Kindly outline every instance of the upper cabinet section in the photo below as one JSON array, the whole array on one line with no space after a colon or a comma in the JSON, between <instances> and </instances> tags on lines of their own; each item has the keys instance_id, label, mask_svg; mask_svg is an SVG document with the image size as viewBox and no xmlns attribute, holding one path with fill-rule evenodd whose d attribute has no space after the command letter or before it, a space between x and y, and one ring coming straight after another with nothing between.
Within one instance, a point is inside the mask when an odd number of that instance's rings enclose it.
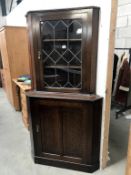
<instances>
[{"instance_id":1,"label":"upper cabinet section","mask_svg":"<svg viewBox=\"0 0 131 175\"><path fill-rule=\"evenodd\" d=\"M93 7L88 8L74 9L70 9L47 11L39 11L29 12L27 15L27 20L28 26L31 56L32 69L33 89L40 91L53 91L74 92L95 93L96 85L96 73L97 53L98 31L99 8Z\"/></svg>"}]
</instances>

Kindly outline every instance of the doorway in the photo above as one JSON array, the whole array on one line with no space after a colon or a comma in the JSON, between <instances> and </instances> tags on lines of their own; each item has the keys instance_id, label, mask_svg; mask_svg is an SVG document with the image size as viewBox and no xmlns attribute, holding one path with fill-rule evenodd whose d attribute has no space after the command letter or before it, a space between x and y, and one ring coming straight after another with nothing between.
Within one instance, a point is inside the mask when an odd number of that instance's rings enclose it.
<instances>
[{"instance_id":1,"label":"doorway","mask_svg":"<svg viewBox=\"0 0 131 175\"><path fill-rule=\"evenodd\" d=\"M118 4L117 1L112 1L112 10L111 14L110 31L109 43L108 64L107 72L106 93L105 101L104 120L104 124L103 131L104 129L103 139L102 158L101 162L101 167L104 168L107 166L107 161L108 165L113 164L115 164L120 161L125 160L124 169L126 168L127 144L128 146L129 129L130 121L129 119L130 111L126 111L125 113L121 114L116 119L116 114L120 109L113 104L114 100L112 88L112 83L113 71L114 65L113 67L114 59L114 54L116 51L118 55L120 58L120 56L124 50L120 51L117 51L119 50L114 48L119 48L117 44L121 44L119 46L120 48L124 48L128 46L120 46L122 43L120 39L116 41L115 32L116 31L116 36L118 36L118 30L117 32L116 29L123 26L119 25L118 27L118 17L120 14L122 6L126 6L125 1L120 1L118 0ZM125 36L125 33L121 35ZM117 22L117 27L116 26L116 20ZM118 12L117 14L117 10L118 8ZM128 15L127 13L127 17L128 19ZM110 156L110 160L109 162L109 158ZM130 48L131 46L127 47ZM129 54L129 49L128 51ZM118 149L119 146L119 151Z\"/></svg>"},{"instance_id":2,"label":"doorway","mask_svg":"<svg viewBox=\"0 0 131 175\"><path fill-rule=\"evenodd\" d=\"M116 28L115 45L111 48L112 50L112 58L110 57L108 58L112 59L112 64L108 65L108 75L110 78L110 83L107 79L107 88L109 84L111 85L110 94L111 107L110 111L109 140L109 154L110 160L107 165L111 165L111 164L115 165L119 162L126 170L126 163L128 146L129 130L131 118L131 46L129 43L130 37L128 37L128 33L125 34L125 28L128 28L130 24L129 23L128 15L129 16L128 12L126 12L126 16L122 17L123 13L121 9L127 6L127 5L123 0L123 2L118 0L118 11L116 20L117 22ZM128 21L125 23L121 20L124 19ZM122 41L126 41L124 42L122 44Z\"/></svg>"}]
</instances>

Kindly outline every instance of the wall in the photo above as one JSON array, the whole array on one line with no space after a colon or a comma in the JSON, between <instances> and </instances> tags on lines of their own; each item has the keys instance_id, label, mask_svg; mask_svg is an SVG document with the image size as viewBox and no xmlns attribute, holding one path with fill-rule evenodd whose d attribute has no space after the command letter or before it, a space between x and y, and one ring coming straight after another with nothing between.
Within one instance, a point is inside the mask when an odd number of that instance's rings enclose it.
<instances>
[{"instance_id":1,"label":"wall","mask_svg":"<svg viewBox=\"0 0 131 175\"><path fill-rule=\"evenodd\" d=\"M1 27L6 24L6 20L5 16L2 15L2 11L1 2L0 5L0 27Z\"/></svg>"},{"instance_id":2,"label":"wall","mask_svg":"<svg viewBox=\"0 0 131 175\"><path fill-rule=\"evenodd\" d=\"M93 0L87 1L83 0L73 0L68 2L68 1L63 0L59 0L53 1L55 0L49 0L44 2L44 0L36 0L38 1L32 0L23 0L21 4L16 7L11 13L11 14L7 16L7 24L10 25L22 26L26 26L26 21L25 16L26 12L32 10L49 9L53 9L66 8L75 7L92 6L96 6L100 7L100 21L99 32L98 51L98 57L97 76L97 86L96 90L99 95L105 98L106 87L107 67L108 56L109 38L110 17L111 9L111 0L107 0L106 3L102 0ZM102 144L103 146L103 130L102 129L101 150L103 149ZM103 112L105 110L103 106ZM103 127L104 125L104 120L103 121ZM101 157L102 159L102 154ZM103 118L104 119L104 115Z\"/></svg>"},{"instance_id":3,"label":"wall","mask_svg":"<svg viewBox=\"0 0 131 175\"><path fill-rule=\"evenodd\" d=\"M131 0L119 0L118 3L118 9L117 20L116 37L115 47L125 47L123 48L131 47Z\"/></svg>"}]
</instances>

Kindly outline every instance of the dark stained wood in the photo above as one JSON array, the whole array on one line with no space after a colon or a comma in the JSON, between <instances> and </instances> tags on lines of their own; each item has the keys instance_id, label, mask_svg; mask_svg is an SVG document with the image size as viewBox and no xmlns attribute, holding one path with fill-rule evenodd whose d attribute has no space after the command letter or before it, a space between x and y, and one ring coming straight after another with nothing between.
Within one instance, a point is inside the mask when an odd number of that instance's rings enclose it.
<instances>
[{"instance_id":1,"label":"dark stained wood","mask_svg":"<svg viewBox=\"0 0 131 175\"><path fill-rule=\"evenodd\" d=\"M63 120L63 137L64 135L63 142L63 154L68 156L75 157L81 157L82 153L82 148L81 137L83 133L82 132L82 121L83 117L82 113L82 109L73 108L69 109L67 108L63 108L61 109L61 113Z\"/></svg>"},{"instance_id":2,"label":"dark stained wood","mask_svg":"<svg viewBox=\"0 0 131 175\"><path fill-rule=\"evenodd\" d=\"M99 168L100 141L101 125L102 97L95 95L96 85L96 75L97 53L98 30L99 8L95 7L85 7L85 8L39 11L35 11L27 13L27 18L29 38L29 47L31 55L30 64L32 67L32 91L26 92L30 122L30 131L32 147L32 155L36 163L67 168L89 172L93 172ZM82 39L78 42L82 42L82 69L77 66L76 69L82 70L82 83L82 88L46 88L44 85L44 64L40 56L38 60L38 52L42 50L41 46L40 21L49 20L60 20L63 19L81 19L82 23ZM48 39L44 42L49 42ZM76 42L75 40L70 42Z\"/></svg>"},{"instance_id":3,"label":"dark stained wood","mask_svg":"<svg viewBox=\"0 0 131 175\"><path fill-rule=\"evenodd\" d=\"M27 15L28 28L29 36L29 40L31 56L32 73L33 85L34 89L41 91L44 90L56 91L69 92L69 90L65 88L59 88L45 89L43 80L44 80L43 66L42 59L38 59L38 52L41 52L41 44L40 27L39 23L43 20L50 20L71 19L81 19L82 21L83 27L82 25L83 30L82 37L82 87L80 90L78 87L77 91L87 93L95 93L96 89L96 74L97 54L98 32L99 10L99 8L95 7L94 8L90 7L89 8L69 9L60 10L54 11L56 10L48 11L43 11L29 12ZM76 91L76 89L71 89L70 92Z\"/></svg>"},{"instance_id":4,"label":"dark stained wood","mask_svg":"<svg viewBox=\"0 0 131 175\"><path fill-rule=\"evenodd\" d=\"M70 168L77 169L82 169L86 171L90 171L90 166L99 168L100 137L101 129L100 131L101 123L101 111L102 99L100 98L94 101L90 100L86 101L87 100L73 100L69 99L65 100L61 99L43 98L43 99L35 97L27 97L29 102L30 112L30 116L33 130L30 131L33 132L33 143L35 150L34 155L34 159L41 163L46 164L47 161L50 160L51 164L48 165L55 165L59 162L58 166L62 166L66 168L69 164ZM95 168L91 171L97 170ZM65 164L67 161L67 166ZM82 168L84 164L84 168Z\"/></svg>"},{"instance_id":5,"label":"dark stained wood","mask_svg":"<svg viewBox=\"0 0 131 175\"><path fill-rule=\"evenodd\" d=\"M92 53L91 51L91 73L90 71L91 75L90 90L91 93L96 93L96 81L97 65L97 60L98 44L98 34L99 26L98 28L99 24L99 11L98 9L92 12L93 13L92 16L92 41L91 45L92 43L91 47L92 45L91 49Z\"/></svg>"},{"instance_id":6,"label":"dark stained wood","mask_svg":"<svg viewBox=\"0 0 131 175\"><path fill-rule=\"evenodd\" d=\"M41 119L40 118L41 122L42 139L42 143L43 149L42 147L42 152L47 153L56 154L60 154L61 152L61 128L60 128L61 126L59 117L59 113L58 108L52 107L53 108L47 107L45 107L41 106L41 113L40 111Z\"/></svg>"},{"instance_id":7,"label":"dark stained wood","mask_svg":"<svg viewBox=\"0 0 131 175\"><path fill-rule=\"evenodd\" d=\"M25 93L27 94L26 95L29 97L35 97L42 98L46 99L44 98L59 99L64 99L75 100L90 101L94 101L100 99L101 99L101 97L97 95L92 94L78 93L70 93L54 92L48 92L42 91L44 92L40 91L29 91Z\"/></svg>"},{"instance_id":8,"label":"dark stained wood","mask_svg":"<svg viewBox=\"0 0 131 175\"><path fill-rule=\"evenodd\" d=\"M67 161L63 161L62 159L62 161L57 159L57 160L46 158L42 158L35 156L34 159L35 163L53 166L58 167L71 169L76 170L83 171L87 172L92 173L99 168L99 164L98 163L96 164L91 165L81 164L75 163L71 163Z\"/></svg>"},{"instance_id":9,"label":"dark stained wood","mask_svg":"<svg viewBox=\"0 0 131 175\"><path fill-rule=\"evenodd\" d=\"M84 7L73 8L69 8L57 9L43 10L38 10L34 11L36 10L32 11L28 11L26 15L27 18L29 14L38 14L40 11L41 13L45 12L49 13L50 12L54 12L56 15L56 12L61 11L59 12L64 11L72 11L72 13L78 12L80 9L80 12L87 12L89 8L90 9L97 9L100 7L94 6L87 6L89 7L84 6Z\"/></svg>"},{"instance_id":10,"label":"dark stained wood","mask_svg":"<svg viewBox=\"0 0 131 175\"><path fill-rule=\"evenodd\" d=\"M82 92L89 93L95 93L96 89L96 75L97 53L98 29L99 11L99 9L90 9L86 16L84 16L83 21L84 25L83 34L83 49L82 56L83 58L82 71L83 69L82 74L83 79L82 84Z\"/></svg>"}]
</instances>

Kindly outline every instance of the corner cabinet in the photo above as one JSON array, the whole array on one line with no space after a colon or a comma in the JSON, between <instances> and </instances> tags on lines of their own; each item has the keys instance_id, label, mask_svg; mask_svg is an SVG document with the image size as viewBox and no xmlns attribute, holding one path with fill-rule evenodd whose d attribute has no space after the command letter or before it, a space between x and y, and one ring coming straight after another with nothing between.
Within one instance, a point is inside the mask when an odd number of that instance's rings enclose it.
<instances>
[{"instance_id":1,"label":"corner cabinet","mask_svg":"<svg viewBox=\"0 0 131 175\"><path fill-rule=\"evenodd\" d=\"M29 12L27 15L27 20L29 28L29 34L31 43L32 63L33 83L34 89L41 91L45 90L50 91L61 91L65 92L76 91L80 92L93 93L95 92L96 78L97 45L98 35L99 8L88 8L86 9L58 10L56 11Z\"/></svg>"},{"instance_id":2,"label":"corner cabinet","mask_svg":"<svg viewBox=\"0 0 131 175\"><path fill-rule=\"evenodd\" d=\"M83 171L92 172L99 168L100 143L101 123L102 98L95 94L96 86L97 49L99 12L99 8L95 7L86 7L88 8L74 9L70 9L42 11L36 11L28 12L27 17L29 39L31 56L32 80L32 91L27 92L28 109L30 118L30 129L32 145L32 151L35 163L74 169Z\"/></svg>"}]
</instances>

